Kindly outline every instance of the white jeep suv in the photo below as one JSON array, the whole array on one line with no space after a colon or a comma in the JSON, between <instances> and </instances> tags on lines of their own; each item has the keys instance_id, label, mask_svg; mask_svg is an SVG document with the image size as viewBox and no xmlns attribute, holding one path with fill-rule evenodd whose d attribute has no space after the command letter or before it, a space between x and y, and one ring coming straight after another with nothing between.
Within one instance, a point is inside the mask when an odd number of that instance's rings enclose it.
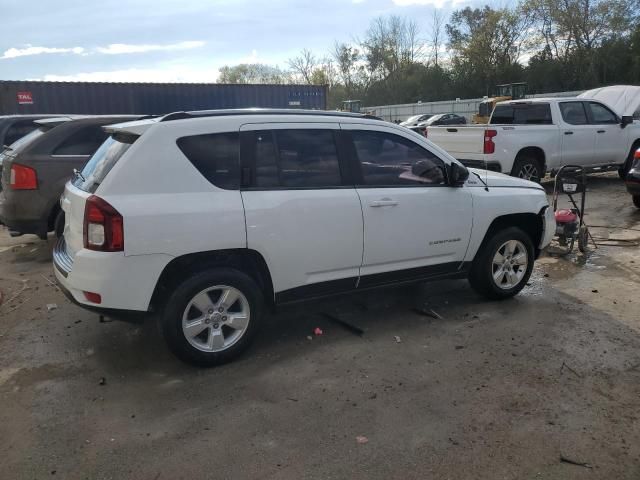
<instances>
[{"instance_id":1,"label":"white jeep suv","mask_svg":"<svg viewBox=\"0 0 640 480\"><path fill-rule=\"evenodd\" d=\"M259 329L263 309L287 302L398 283L444 278L468 278L475 290L494 300L513 296L527 283L535 259L554 234L555 224L544 190L535 183L491 172L468 170L444 151L410 130L368 116L314 111L238 110L179 113L106 127L111 136L67 186L61 200L66 220L64 234L54 251L55 275L73 301L88 308L112 311L158 311L165 337L172 351L187 362L203 365L219 364L234 358L248 345Z\"/></svg>"}]
</instances>

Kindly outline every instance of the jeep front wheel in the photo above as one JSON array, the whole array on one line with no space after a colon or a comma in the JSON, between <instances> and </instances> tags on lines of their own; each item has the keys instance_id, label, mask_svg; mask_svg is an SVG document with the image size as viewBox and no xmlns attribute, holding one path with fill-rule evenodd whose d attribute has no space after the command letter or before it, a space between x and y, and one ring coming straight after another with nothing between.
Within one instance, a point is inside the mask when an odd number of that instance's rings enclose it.
<instances>
[{"instance_id":1,"label":"jeep front wheel","mask_svg":"<svg viewBox=\"0 0 640 480\"><path fill-rule=\"evenodd\" d=\"M482 295L490 299L502 299L511 297L519 293L526 284L531 274L535 258L533 244L529 236L519 228L511 227L495 233L486 241L474 260L469 276L469 280L473 289Z\"/></svg>"}]
</instances>

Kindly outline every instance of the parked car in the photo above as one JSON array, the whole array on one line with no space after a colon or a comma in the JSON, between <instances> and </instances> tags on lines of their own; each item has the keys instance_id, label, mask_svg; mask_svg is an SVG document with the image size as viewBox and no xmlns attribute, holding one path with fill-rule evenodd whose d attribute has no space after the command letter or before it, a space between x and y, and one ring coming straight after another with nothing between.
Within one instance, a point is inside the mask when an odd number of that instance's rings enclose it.
<instances>
[{"instance_id":1,"label":"parked car","mask_svg":"<svg viewBox=\"0 0 640 480\"><path fill-rule=\"evenodd\" d=\"M466 165L503 172L526 179L541 178L548 172L553 172L563 165L570 164L586 167L590 171L618 170L622 178L629 169L633 153L640 145L640 122L634 122L632 113L640 102L640 91L637 98L632 98L617 112L603 103L586 97L519 100L499 103L494 110L488 126L470 126L463 128L427 127L426 134L428 138Z\"/></svg>"},{"instance_id":2,"label":"parked car","mask_svg":"<svg viewBox=\"0 0 640 480\"><path fill-rule=\"evenodd\" d=\"M60 285L73 301L87 308L114 311L159 311L164 336L172 351L187 362L209 366L230 360L246 348L257 332L264 309L299 300L399 283L444 278L469 278L472 286L487 298L500 299L515 295L525 286L538 253L549 243L556 225L544 191L538 184L498 174L479 177L439 148L405 128L354 114L291 110L241 111L174 113L157 121L147 120L106 127L111 134L79 174L67 184L61 202L66 216L64 234L54 250L54 270Z\"/></svg>"},{"instance_id":3,"label":"parked car","mask_svg":"<svg viewBox=\"0 0 640 480\"><path fill-rule=\"evenodd\" d=\"M640 208L640 148L634 153L634 159L632 163L631 167L625 178L625 182L627 190L632 196L633 204L638 208Z\"/></svg>"},{"instance_id":4,"label":"parked car","mask_svg":"<svg viewBox=\"0 0 640 480\"><path fill-rule=\"evenodd\" d=\"M80 169L109 135L101 128L106 125L136 119L140 116L111 115L88 117L60 117L37 120L38 128L13 144L4 154L0 194L0 222L6 225L14 236L26 233L36 234L45 239L48 231L56 230L60 235L65 221L59 205L59 199L65 184L75 169Z\"/></svg>"},{"instance_id":5,"label":"parked car","mask_svg":"<svg viewBox=\"0 0 640 480\"><path fill-rule=\"evenodd\" d=\"M427 120L433 116L433 114L422 114L418 115L415 115L410 117L405 121L400 123L401 126L410 127L417 126L418 124Z\"/></svg>"},{"instance_id":6,"label":"parked car","mask_svg":"<svg viewBox=\"0 0 640 480\"><path fill-rule=\"evenodd\" d=\"M462 116L455 114L452 113L448 114L438 114L433 116L427 120L418 124L420 126L429 127L427 126L450 125L463 125L467 123L466 118Z\"/></svg>"},{"instance_id":7,"label":"parked car","mask_svg":"<svg viewBox=\"0 0 640 480\"><path fill-rule=\"evenodd\" d=\"M14 115L0 116L0 150L12 144L29 133L37 128L37 126L34 122L41 119L56 117L61 115L55 115L35 114L33 115Z\"/></svg>"}]
</instances>

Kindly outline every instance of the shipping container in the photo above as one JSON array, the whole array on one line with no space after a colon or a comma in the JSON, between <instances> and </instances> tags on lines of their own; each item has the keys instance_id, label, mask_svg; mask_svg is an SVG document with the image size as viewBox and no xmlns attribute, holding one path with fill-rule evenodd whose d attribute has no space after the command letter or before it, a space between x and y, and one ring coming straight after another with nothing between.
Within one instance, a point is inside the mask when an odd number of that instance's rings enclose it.
<instances>
[{"instance_id":1,"label":"shipping container","mask_svg":"<svg viewBox=\"0 0 640 480\"><path fill-rule=\"evenodd\" d=\"M84 82L8 81L0 81L0 115L19 114L163 114L178 111L255 107L270 108L293 108L326 110L327 102L327 87L308 85L279 85L192 83L118 83Z\"/></svg>"}]
</instances>

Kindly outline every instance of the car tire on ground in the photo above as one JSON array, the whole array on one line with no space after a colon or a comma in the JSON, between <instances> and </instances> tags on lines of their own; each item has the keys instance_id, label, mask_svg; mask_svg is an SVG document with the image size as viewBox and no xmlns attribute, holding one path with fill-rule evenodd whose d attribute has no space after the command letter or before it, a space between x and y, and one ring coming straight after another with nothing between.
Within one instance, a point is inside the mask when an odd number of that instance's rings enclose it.
<instances>
[{"instance_id":1,"label":"car tire on ground","mask_svg":"<svg viewBox=\"0 0 640 480\"><path fill-rule=\"evenodd\" d=\"M544 175L542 162L535 156L529 153L522 153L516 158L510 175L528 180L536 179L540 181Z\"/></svg>"},{"instance_id":2,"label":"car tire on ground","mask_svg":"<svg viewBox=\"0 0 640 480\"><path fill-rule=\"evenodd\" d=\"M618 170L619 177L624 180L630 169L633 163L634 155L637 150L640 149L640 142L635 142L632 146L628 155L625 161Z\"/></svg>"},{"instance_id":3,"label":"car tire on ground","mask_svg":"<svg viewBox=\"0 0 640 480\"><path fill-rule=\"evenodd\" d=\"M480 294L490 299L497 300L511 297L519 293L526 284L531 274L535 258L534 247L531 238L523 231L516 227L510 227L496 232L484 243L473 262L469 275L469 280L473 289Z\"/></svg>"},{"instance_id":4,"label":"car tire on ground","mask_svg":"<svg viewBox=\"0 0 640 480\"><path fill-rule=\"evenodd\" d=\"M252 278L240 271L229 268L218 268L195 274L182 282L168 298L161 316L161 326L164 338L172 352L185 362L200 366L214 366L229 362L237 357L249 346L260 326L263 308L263 294Z\"/></svg>"},{"instance_id":5,"label":"car tire on ground","mask_svg":"<svg viewBox=\"0 0 640 480\"><path fill-rule=\"evenodd\" d=\"M640 195L635 195L632 197L634 205L638 208L640 208Z\"/></svg>"}]
</instances>

